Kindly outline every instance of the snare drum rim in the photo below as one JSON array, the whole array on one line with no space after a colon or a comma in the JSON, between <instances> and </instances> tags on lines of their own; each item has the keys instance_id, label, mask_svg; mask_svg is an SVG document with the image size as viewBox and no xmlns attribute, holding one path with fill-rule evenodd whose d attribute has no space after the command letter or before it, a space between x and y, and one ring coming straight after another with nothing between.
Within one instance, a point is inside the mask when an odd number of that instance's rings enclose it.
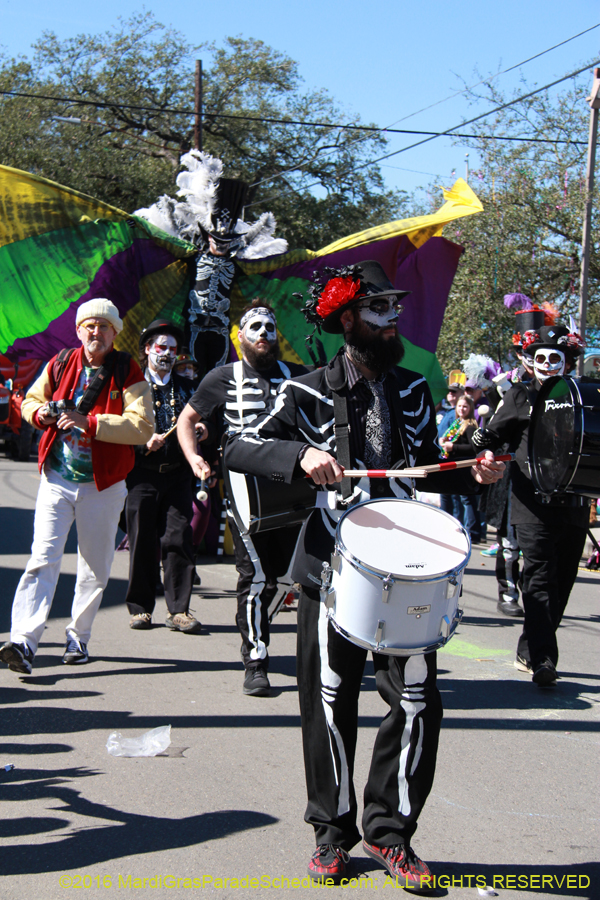
<instances>
[{"instance_id":1,"label":"snare drum rim","mask_svg":"<svg viewBox=\"0 0 600 900\"><path fill-rule=\"evenodd\" d=\"M452 621L448 636L441 636L433 643L409 649L399 648L382 647L365 640L353 636L338 624L332 616L328 615L328 619L338 633L352 643L372 652L385 655L406 657L416 655L422 655L436 651L446 645L455 634L456 630L463 619L464 609L457 607Z\"/></svg>"},{"instance_id":2,"label":"snare drum rim","mask_svg":"<svg viewBox=\"0 0 600 900\"><path fill-rule=\"evenodd\" d=\"M457 575L465 569L471 557L471 541L466 529L451 515L435 507L436 512L460 524L460 530L467 539L467 552L464 561L459 565L436 576L403 575L367 565L353 555L341 540L341 525L347 515L361 506L393 500L400 503L414 503L420 501L405 500L398 498L376 498L378 499L364 501L349 508L340 519L337 525L334 555L340 556L356 569L367 575L383 580L387 579L389 583L403 582L434 583L446 580Z\"/></svg>"}]
</instances>

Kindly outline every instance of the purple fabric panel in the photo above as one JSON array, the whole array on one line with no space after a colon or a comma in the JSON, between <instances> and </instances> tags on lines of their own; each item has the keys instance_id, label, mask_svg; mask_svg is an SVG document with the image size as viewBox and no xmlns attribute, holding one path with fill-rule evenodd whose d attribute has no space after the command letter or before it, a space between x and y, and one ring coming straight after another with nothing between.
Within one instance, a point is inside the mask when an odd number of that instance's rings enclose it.
<instances>
[{"instance_id":1,"label":"purple fabric panel","mask_svg":"<svg viewBox=\"0 0 600 900\"><path fill-rule=\"evenodd\" d=\"M442 237L432 237L423 246L404 259L397 272L394 285L413 292L402 300L404 311L399 320L399 332L411 341L426 350L435 352L449 294L463 248Z\"/></svg>"},{"instance_id":2,"label":"purple fabric panel","mask_svg":"<svg viewBox=\"0 0 600 900\"><path fill-rule=\"evenodd\" d=\"M406 234L326 256L315 260L305 261L265 274L265 278L280 278L294 277L310 280L314 271L321 271L326 266L338 267L356 264L368 260L375 260L379 262L395 287L412 292L403 300L404 312L399 321L399 332L413 343L431 352L435 352L449 292L463 248L441 237L432 237L417 250Z\"/></svg>"},{"instance_id":3,"label":"purple fabric panel","mask_svg":"<svg viewBox=\"0 0 600 900\"><path fill-rule=\"evenodd\" d=\"M302 261L271 272L264 273L263 277L281 279L293 277L310 280L314 271L320 272L327 266L336 268L349 265L354 265L367 260L376 260L380 263L393 282L392 273L396 272L399 264L406 256L414 252L416 248L405 235L402 235L355 248L341 251L311 260Z\"/></svg>"},{"instance_id":4,"label":"purple fabric panel","mask_svg":"<svg viewBox=\"0 0 600 900\"><path fill-rule=\"evenodd\" d=\"M113 301L118 308L122 317L140 301L139 282L141 278L164 268L177 259L164 248L155 244L149 239L136 239L129 248L116 254L104 262L98 270L88 291L66 309L61 316L51 322L45 331L17 340L5 353L12 358L34 358L48 360L63 348L77 346L78 342L75 326L76 309L87 300L97 297L105 297Z\"/></svg>"}]
</instances>

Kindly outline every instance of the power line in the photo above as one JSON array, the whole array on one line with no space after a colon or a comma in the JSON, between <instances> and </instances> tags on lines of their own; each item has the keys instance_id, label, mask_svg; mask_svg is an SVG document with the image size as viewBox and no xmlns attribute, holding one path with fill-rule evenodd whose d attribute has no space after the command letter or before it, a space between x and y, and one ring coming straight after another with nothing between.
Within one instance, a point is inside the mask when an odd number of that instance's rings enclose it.
<instances>
[{"instance_id":1,"label":"power line","mask_svg":"<svg viewBox=\"0 0 600 900\"><path fill-rule=\"evenodd\" d=\"M378 133L387 133L417 135L436 137L445 135L447 132L406 129L384 128L376 126L369 126L286 119L204 112L204 118L220 118L234 120L258 122L262 124L277 124ZM0 90L0 95L7 95L32 99L52 100L63 103L71 103L98 108L107 108L127 110L148 111L186 115L195 115L195 110L186 110L155 108L104 102L88 101L78 99ZM486 136L482 135L480 139L511 140L525 140L542 143L586 144L586 142L528 137L502 137L494 135ZM66 117L54 115L53 119L71 124L79 124L86 121L75 117ZM87 121L90 124L105 126L106 123ZM473 135L456 133L457 137L473 137Z\"/></svg>"},{"instance_id":2,"label":"power line","mask_svg":"<svg viewBox=\"0 0 600 900\"><path fill-rule=\"evenodd\" d=\"M582 68L540 88L530 92L465 122L439 133L433 135L413 144L377 158L354 168L353 171L363 169L435 139L440 136L467 137L474 140L479 139L478 135L470 134L466 135L454 133L456 128L472 124L488 116L512 106L580 74L598 63L592 62ZM270 201L296 189L291 188L263 201L258 201L250 205L259 205L259 203ZM321 182L316 182L305 187L305 191ZM272 177L275 178L281 177L288 172L284 172ZM525 138L508 138L514 140L533 140ZM502 139L493 137L487 139ZM580 144L584 142L576 142Z\"/></svg>"},{"instance_id":3,"label":"power line","mask_svg":"<svg viewBox=\"0 0 600 900\"><path fill-rule=\"evenodd\" d=\"M355 167L354 171L364 168L414 148L442 136L464 136L466 135L453 134L457 128L472 124L493 114L499 112L553 87L588 70L593 66L598 64L599 61L595 61L569 74L542 87L516 98L515 99L461 123L435 135L426 138L413 144L372 160L360 166ZM466 136L474 140L478 139L478 135L472 134Z\"/></svg>"},{"instance_id":4,"label":"power line","mask_svg":"<svg viewBox=\"0 0 600 900\"><path fill-rule=\"evenodd\" d=\"M532 56L521 62L501 71L490 77L483 79L475 84L464 89L456 92L428 106L407 115L390 124L392 125L397 124L444 103L453 98L465 94L488 81L491 81L528 63L566 44L575 39L600 27L599 23L543 51Z\"/></svg>"},{"instance_id":5,"label":"power line","mask_svg":"<svg viewBox=\"0 0 600 900\"><path fill-rule=\"evenodd\" d=\"M590 63L584 67L551 83L469 120L442 132L431 133L423 140L372 160L359 166L354 167L354 171L363 169L413 148L442 136L449 136L473 139L479 139L480 135L457 133L455 129L474 123L496 112L500 111L552 87L562 82L578 75L592 67L595 63ZM568 140L564 141L537 138L517 137L502 137L501 136L481 136L481 139L490 140L498 140L521 141L545 143L563 143L586 146L585 142ZM255 187L265 182L270 182L289 173L297 170L301 166L296 166L256 183L251 187Z\"/></svg>"}]
</instances>

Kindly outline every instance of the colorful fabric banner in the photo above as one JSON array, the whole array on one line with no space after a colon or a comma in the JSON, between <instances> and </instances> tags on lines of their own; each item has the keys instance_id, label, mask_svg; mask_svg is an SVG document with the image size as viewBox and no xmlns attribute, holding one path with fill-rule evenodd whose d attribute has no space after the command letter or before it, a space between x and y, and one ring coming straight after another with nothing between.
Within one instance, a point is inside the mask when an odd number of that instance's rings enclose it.
<instances>
[{"instance_id":1,"label":"colorful fabric banner","mask_svg":"<svg viewBox=\"0 0 600 900\"><path fill-rule=\"evenodd\" d=\"M194 274L194 246L163 233L146 221L73 190L25 172L0 166L0 351L13 359L31 357L47 359L64 347L76 345L75 308L90 298L104 296L116 302L125 325L117 346L136 354L140 331L155 317L164 314L183 326L183 311ZM407 347L404 365L426 375L436 399L445 392L445 382L434 354L449 292L462 249L442 237L443 226L456 218L480 212L483 206L465 182L460 178L450 190L444 191L445 204L434 214L389 223L356 233L316 251L298 250L261 260L240 261L232 295L232 341L235 346L240 310L257 295L276 309L284 359L311 363L305 340L309 331L294 292L305 294L312 272L371 259L379 261L395 286L409 291L398 326ZM341 344L336 336L322 335L324 350L330 357Z\"/></svg>"}]
</instances>

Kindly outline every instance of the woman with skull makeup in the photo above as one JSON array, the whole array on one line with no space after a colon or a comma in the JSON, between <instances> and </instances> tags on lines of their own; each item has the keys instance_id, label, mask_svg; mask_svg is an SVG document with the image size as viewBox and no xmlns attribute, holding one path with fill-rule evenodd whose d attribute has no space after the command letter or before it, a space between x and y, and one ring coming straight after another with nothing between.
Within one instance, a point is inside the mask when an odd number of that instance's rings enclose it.
<instances>
[{"instance_id":1,"label":"woman with skull makeup","mask_svg":"<svg viewBox=\"0 0 600 900\"><path fill-rule=\"evenodd\" d=\"M131 616L130 627L139 631L151 628L157 585L157 551L159 546L164 572L165 599L168 609L166 624L169 629L191 634L200 633L201 623L188 612L195 571L191 524L193 509L193 478L191 470L180 449L174 429L178 417L195 389L192 381L172 371L183 342L183 332L169 320L160 318L151 323L140 335L140 363L152 392L155 423L155 432L147 443L136 451L136 462L127 479L126 521L130 547L130 571L126 602Z\"/></svg>"},{"instance_id":2,"label":"woman with skull makeup","mask_svg":"<svg viewBox=\"0 0 600 900\"><path fill-rule=\"evenodd\" d=\"M518 543L523 555L522 596L525 615L523 631L518 643L515 668L532 675L533 681L541 687L554 686L557 678L558 648L556 634L574 584L585 542L589 511L589 500L571 495L559 495L551 500L538 494L530 477L528 457L528 435L531 412L541 384L550 377L570 372L583 347L582 339L562 325L545 325L534 331L527 331L522 337L522 353L532 359L534 378L529 382L516 384L506 393L486 428L478 430L471 439L476 450L496 449L506 442L516 457L511 466L510 520L515 529Z\"/></svg>"}]
</instances>

